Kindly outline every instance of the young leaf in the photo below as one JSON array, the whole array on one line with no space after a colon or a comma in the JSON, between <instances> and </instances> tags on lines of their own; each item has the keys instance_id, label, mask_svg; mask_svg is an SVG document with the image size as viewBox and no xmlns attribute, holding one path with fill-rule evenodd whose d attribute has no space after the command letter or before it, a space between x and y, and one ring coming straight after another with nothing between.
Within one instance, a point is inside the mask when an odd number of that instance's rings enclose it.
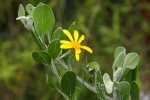
<instances>
[{"instance_id":1,"label":"young leaf","mask_svg":"<svg viewBox=\"0 0 150 100\"><path fill-rule=\"evenodd\" d=\"M23 16L25 16L25 12L24 8L22 4L20 4L19 7L18 13L18 17Z\"/></svg>"},{"instance_id":2,"label":"young leaf","mask_svg":"<svg viewBox=\"0 0 150 100\"><path fill-rule=\"evenodd\" d=\"M58 39L59 40L65 40L66 39L66 35L64 34L61 27L59 27L53 32L52 36L52 40Z\"/></svg>"},{"instance_id":3,"label":"young leaf","mask_svg":"<svg viewBox=\"0 0 150 100\"><path fill-rule=\"evenodd\" d=\"M33 53L32 51L32 56L34 60L40 63L49 64L50 64L51 60L51 59L47 52L43 51L34 51Z\"/></svg>"},{"instance_id":4,"label":"young leaf","mask_svg":"<svg viewBox=\"0 0 150 100\"><path fill-rule=\"evenodd\" d=\"M34 11L33 13L33 17L36 31L38 32L38 34L44 38L45 34L49 34L49 36L50 36L54 28L55 22L55 18L52 10L48 5L42 4L44 5L37 6Z\"/></svg>"},{"instance_id":5,"label":"young leaf","mask_svg":"<svg viewBox=\"0 0 150 100\"><path fill-rule=\"evenodd\" d=\"M32 16L35 8L34 7L33 5L29 4L26 6L26 10L28 14Z\"/></svg>"},{"instance_id":6,"label":"young leaf","mask_svg":"<svg viewBox=\"0 0 150 100\"><path fill-rule=\"evenodd\" d=\"M113 83L110 78L108 74L106 72L103 76L103 80L105 87L106 91L108 94L112 93Z\"/></svg>"},{"instance_id":7,"label":"young leaf","mask_svg":"<svg viewBox=\"0 0 150 100\"><path fill-rule=\"evenodd\" d=\"M49 42L48 49L48 53L50 56L50 57L55 59L59 54L61 50L60 47L60 41L59 40L56 40L52 41L50 44Z\"/></svg>"},{"instance_id":8,"label":"young leaf","mask_svg":"<svg viewBox=\"0 0 150 100\"><path fill-rule=\"evenodd\" d=\"M101 73L100 68L98 68L97 70L96 68L95 77L95 86L97 95L100 100L106 100L105 93L104 85Z\"/></svg>"},{"instance_id":9,"label":"young leaf","mask_svg":"<svg viewBox=\"0 0 150 100\"><path fill-rule=\"evenodd\" d=\"M131 98L133 100L139 100L139 88L136 82L133 82L129 85L131 86L131 90L130 92Z\"/></svg>"},{"instance_id":10,"label":"young leaf","mask_svg":"<svg viewBox=\"0 0 150 100\"><path fill-rule=\"evenodd\" d=\"M115 59L115 60L113 64L113 68L115 67L119 68L117 67L121 67L122 69L124 61L126 55L125 52L122 52L119 54L118 55Z\"/></svg>"},{"instance_id":11,"label":"young leaf","mask_svg":"<svg viewBox=\"0 0 150 100\"><path fill-rule=\"evenodd\" d=\"M135 69L135 68L137 65L139 61L139 57L138 54L134 53L130 53L126 56L123 67L125 68L134 69Z\"/></svg>"},{"instance_id":12,"label":"young leaf","mask_svg":"<svg viewBox=\"0 0 150 100\"><path fill-rule=\"evenodd\" d=\"M75 90L76 84L76 75L73 71L70 71L66 72L63 76L61 80L61 88L64 93L70 97L72 96Z\"/></svg>"},{"instance_id":13,"label":"young leaf","mask_svg":"<svg viewBox=\"0 0 150 100\"><path fill-rule=\"evenodd\" d=\"M117 47L114 54L114 58L116 59L118 55L122 52L126 53L124 52L126 51L124 47Z\"/></svg>"}]
</instances>

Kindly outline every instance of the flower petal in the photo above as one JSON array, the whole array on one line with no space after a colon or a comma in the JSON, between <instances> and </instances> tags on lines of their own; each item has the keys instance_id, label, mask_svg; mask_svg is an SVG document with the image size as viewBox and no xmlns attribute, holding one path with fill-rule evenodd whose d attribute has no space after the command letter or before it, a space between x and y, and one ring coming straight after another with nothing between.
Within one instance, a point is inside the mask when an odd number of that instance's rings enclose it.
<instances>
[{"instance_id":1,"label":"flower petal","mask_svg":"<svg viewBox=\"0 0 150 100\"><path fill-rule=\"evenodd\" d=\"M75 49L75 54L80 54L81 53L81 49Z\"/></svg>"},{"instance_id":2,"label":"flower petal","mask_svg":"<svg viewBox=\"0 0 150 100\"><path fill-rule=\"evenodd\" d=\"M66 40L61 40L60 43L69 44L71 42Z\"/></svg>"},{"instance_id":3,"label":"flower petal","mask_svg":"<svg viewBox=\"0 0 150 100\"><path fill-rule=\"evenodd\" d=\"M64 30L62 31L66 34L64 35L68 35L67 36L71 41L73 41L73 38L68 30Z\"/></svg>"},{"instance_id":4,"label":"flower petal","mask_svg":"<svg viewBox=\"0 0 150 100\"><path fill-rule=\"evenodd\" d=\"M71 44L63 44L59 46L61 47L59 48L64 49L68 49L73 48Z\"/></svg>"},{"instance_id":5,"label":"flower petal","mask_svg":"<svg viewBox=\"0 0 150 100\"><path fill-rule=\"evenodd\" d=\"M81 43L85 38L85 36L83 35L79 38L78 43Z\"/></svg>"},{"instance_id":6,"label":"flower petal","mask_svg":"<svg viewBox=\"0 0 150 100\"><path fill-rule=\"evenodd\" d=\"M93 53L92 49L86 46L81 46L81 48L86 50L91 53Z\"/></svg>"},{"instance_id":7,"label":"flower petal","mask_svg":"<svg viewBox=\"0 0 150 100\"><path fill-rule=\"evenodd\" d=\"M79 39L79 34L77 30L74 30L74 39L77 43L78 37Z\"/></svg>"},{"instance_id":8,"label":"flower petal","mask_svg":"<svg viewBox=\"0 0 150 100\"><path fill-rule=\"evenodd\" d=\"M79 54L75 54L75 57L78 62L79 60Z\"/></svg>"}]
</instances>

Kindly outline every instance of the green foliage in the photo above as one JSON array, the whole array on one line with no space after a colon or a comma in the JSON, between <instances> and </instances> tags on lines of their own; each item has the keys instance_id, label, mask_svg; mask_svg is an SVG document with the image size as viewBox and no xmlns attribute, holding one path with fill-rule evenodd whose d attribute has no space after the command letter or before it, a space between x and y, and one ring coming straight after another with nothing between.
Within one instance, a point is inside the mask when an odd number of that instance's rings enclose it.
<instances>
[{"instance_id":1,"label":"green foliage","mask_svg":"<svg viewBox=\"0 0 150 100\"><path fill-rule=\"evenodd\" d=\"M35 7L33 5L29 4L26 6L26 9L27 13L31 16L33 16L33 11L34 13ZM25 16L25 15L26 14L22 15Z\"/></svg>"},{"instance_id":2,"label":"green foliage","mask_svg":"<svg viewBox=\"0 0 150 100\"><path fill-rule=\"evenodd\" d=\"M49 64L51 63L51 58L48 54L47 52L43 51L34 51L32 54L33 59L38 62L40 63Z\"/></svg>"},{"instance_id":3,"label":"green foliage","mask_svg":"<svg viewBox=\"0 0 150 100\"><path fill-rule=\"evenodd\" d=\"M20 17L21 16L25 16L25 12L24 8L22 4L19 5L18 16Z\"/></svg>"},{"instance_id":4,"label":"green foliage","mask_svg":"<svg viewBox=\"0 0 150 100\"><path fill-rule=\"evenodd\" d=\"M63 76L61 80L61 87L62 91L70 97L73 96L74 90L75 92L76 82L76 75L73 71L69 71L67 72L66 72Z\"/></svg>"},{"instance_id":5,"label":"green foliage","mask_svg":"<svg viewBox=\"0 0 150 100\"><path fill-rule=\"evenodd\" d=\"M41 50L42 51L35 51L32 53L32 57L38 62L42 63L51 68L51 70L56 77L57 80L62 89L61 91L58 87L60 86L54 86L53 82L49 81L50 78L48 77L48 83L51 87L55 87L55 88L65 99L69 99L71 96L73 99L77 99L78 95L78 90L75 90L76 84L76 80L77 80L86 87L92 91L96 93L99 99L103 99L110 98L105 93L104 87L105 85L106 92L109 94L113 92L113 97L114 99L118 98L122 100L128 100L131 94L130 93L131 88L129 83L130 83L135 80L137 70L135 70L139 60L139 56L135 53L130 53L126 55L125 48L121 47L116 48L114 55L115 60L112 67L113 71L113 80L111 80L109 74L105 73L103 76L103 81L99 65L95 62L94 62L87 64L86 68L88 72L92 75L92 78L95 74L95 80L90 84L85 81L87 80L83 80L78 77L78 75L76 79L76 74L73 72L74 70L72 67L73 63L69 60L72 60L70 59L73 54L73 53L69 51L67 52L61 51L60 46L60 40L64 39L65 37L61 28L55 28L57 29L53 32L55 24L55 18L51 8L47 5L42 3L39 3L36 8L30 4L26 6L26 10L29 15L26 16L22 14L23 10L24 9L22 5L20 5L19 12L24 16L18 16L17 20L21 20L25 27L32 32L32 35L35 41ZM99 12L101 7L97 6L91 10L92 12L89 18L91 18L88 23L88 27L84 25L84 17L82 16L78 27L76 23L74 22L70 25L69 29L68 29L73 36L73 34L74 30L78 30L80 26L82 32L86 33L86 36L90 37L92 31L92 27L96 21L92 20L95 19ZM110 37L109 36L113 38L112 40L117 39L121 36L120 33L120 27L119 23L120 19L119 20L120 11L116 8L118 8L118 5L114 4L116 5L110 5L112 9L113 15L112 21L113 19L112 29L110 29L106 27L100 28L98 32L101 32L107 34L106 31L109 33L109 32L113 32L112 35L108 35L107 37ZM57 70L58 65L59 66L60 66L69 72L65 73L62 78L60 77L59 73L62 73L62 70ZM105 40L106 43L110 43L112 42L107 40L109 39L107 38ZM114 49L110 49L107 51L111 51ZM67 61L64 61L67 56ZM73 70L73 71L69 71L67 70ZM95 84L91 84L94 83L95 81ZM104 42L103 39L102 42Z\"/></svg>"},{"instance_id":6,"label":"green foliage","mask_svg":"<svg viewBox=\"0 0 150 100\"><path fill-rule=\"evenodd\" d=\"M53 41L49 43L48 48L48 54L49 54L51 58L55 59L60 53L61 49L60 48L60 41L58 40L53 40Z\"/></svg>"},{"instance_id":7,"label":"green foliage","mask_svg":"<svg viewBox=\"0 0 150 100\"><path fill-rule=\"evenodd\" d=\"M119 48L116 48L114 55L115 60L113 64L114 69L115 67L119 68L117 67L123 67L124 60L126 55L125 48L121 47L117 47Z\"/></svg>"},{"instance_id":8,"label":"green foliage","mask_svg":"<svg viewBox=\"0 0 150 100\"><path fill-rule=\"evenodd\" d=\"M113 86L113 82L111 81L110 77L106 72L103 76L103 80L105 87L107 93L110 94L112 93Z\"/></svg>"},{"instance_id":9,"label":"green foliage","mask_svg":"<svg viewBox=\"0 0 150 100\"><path fill-rule=\"evenodd\" d=\"M137 53L131 53L127 54L127 55L124 62L123 68L135 69L135 68L137 65L139 61L139 57Z\"/></svg>"},{"instance_id":10,"label":"green foliage","mask_svg":"<svg viewBox=\"0 0 150 100\"><path fill-rule=\"evenodd\" d=\"M44 4L42 5L38 5L40 6L36 7L33 13L33 18L35 26L35 28L38 34L39 34L43 39L46 33L48 37L51 36L52 32L54 28L55 22L55 18L53 12L49 6Z\"/></svg>"}]
</instances>

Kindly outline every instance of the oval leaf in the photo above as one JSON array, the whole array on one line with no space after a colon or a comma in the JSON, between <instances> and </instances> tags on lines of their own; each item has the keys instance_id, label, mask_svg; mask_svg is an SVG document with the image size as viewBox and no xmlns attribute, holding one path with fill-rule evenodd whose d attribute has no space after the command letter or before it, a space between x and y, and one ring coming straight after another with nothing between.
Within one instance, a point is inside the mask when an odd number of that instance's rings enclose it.
<instances>
[{"instance_id":1,"label":"oval leaf","mask_svg":"<svg viewBox=\"0 0 150 100\"><path fill-rule=\"evenodd\" d=\"M43 51L34 51L33 53L32 51L32 56L34 60L40 63L49 64L50 64L51 60L51 59L47 52Z\"/></svg>"},{"instance_id":2,"label":"oval leaf","mask_svg":"<svg viewBox=\"0 0 150 100\"><path fill-rule=\"evenodd\" d=\"M76 84L76 75L73 71L70 71L66 72L63 76L61 80L61 88L64 93L70 97L72 96L75 90Z\"/></svg>"},{"instance_id":3,"label":"oval leaf","mask_svg":"<svg viewBox=\"0 0 150 100\"><path fill-rule=\"evenodd\" d=\"M139 61L139 57L138 54L134 53L130 53L126 56L123 67L125 68L134 69L135 69L135 68L137 65Z\"/></svg>"},{"instance_id":4,"label":"oval leaf","mask_svg":"<svg viewBox=\"0 0 150 100\"><path fill-rule=\"evenodd\" d=\"M55 18L53 12L49 6L44 4L42 5L41 5L35 8L34 13L33 11L33 16L36 32L37 30L38 34L44 38L44 35L49 33L50 35L52 33L55 23Z\"/></svg>"},{"instance_id":5,"label":"oval leaf","mask_svg":"<svg viewBox=\"0 0 150 100\"><path fill-rule=\"evenodd\" d=\"M112 93L113 83L110 78L108 74L106 72L103 76L103 80L105 87L106 91L108 94Z\"/></svg>"},{"instance_id":6,"label":"oval leaf","mask_svg":"<svg viewBox=\"0 0 150 100\"><path fill-rule=\"evenodd\" d=\"M124 52L127 50L123 47L118 47L115 49L114 58L116 59L118 55L122 52L126 53Z\"/></svg>"},{"instance_id":7,"label":"oval leaf","mask_svg":"<svg viewBox=\"0 0 150 100\"><path fill-rule=\"evenodd\" d=\"M60 47L60 41L59 40L55 40L51 42L48 46L48 53L50 56L50 57L55 59L59 54L61 50Z\"/></svg>"},{"instance_id":8,"label":"oval leaf","mask_svg":"<svg viewBox=\"0 0 150 100\"><path fill-rule=\"evenodd\" d=\"M114 63L113 64L113 68L118 67L116 68L120 67L123 67L124 60L126 55L125 52L121 52L115 59Z\"/></svg>"}]
</instances>

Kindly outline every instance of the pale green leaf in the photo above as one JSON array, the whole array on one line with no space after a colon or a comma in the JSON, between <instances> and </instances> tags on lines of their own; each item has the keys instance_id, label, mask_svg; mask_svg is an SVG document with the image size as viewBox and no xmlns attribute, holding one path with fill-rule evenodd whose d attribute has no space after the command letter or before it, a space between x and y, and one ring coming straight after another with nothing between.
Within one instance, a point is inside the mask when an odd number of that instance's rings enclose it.
<instances>
[{"instance_id":1,"label":"pale green leaf","mask_svg":"<svg viewBox=\"0 0 150 100\"><path fill-rule=\"evenodd\" d=\"M24 8L22 4L20 4L19 7L18 13L18 17L23 16L25 16L25 12Z\"/></svg>"},{"instance_id":2,"label":"pale green leaf","mask_svg":"<svg viewBox=\"0 0 150 100\"><path fill-rule=\"evenodd\" d=\"M113 83L110 78L110 77L106 72L103 76L103 80L105 87L106 91L108 94L112 93Z\"/></svg>"},{"instance_id":3,"label":"pale green leaf","mask_svg":"<svg viewBox=\"0 0 150 100\"><path fill-rule=\"evenodd\" d=\"M135 68L137 65L139 61L139 57L137 53L130 53L126 56L123 67L125 68L134 69L135 69Z\"/></svg>"}]
</instances>

